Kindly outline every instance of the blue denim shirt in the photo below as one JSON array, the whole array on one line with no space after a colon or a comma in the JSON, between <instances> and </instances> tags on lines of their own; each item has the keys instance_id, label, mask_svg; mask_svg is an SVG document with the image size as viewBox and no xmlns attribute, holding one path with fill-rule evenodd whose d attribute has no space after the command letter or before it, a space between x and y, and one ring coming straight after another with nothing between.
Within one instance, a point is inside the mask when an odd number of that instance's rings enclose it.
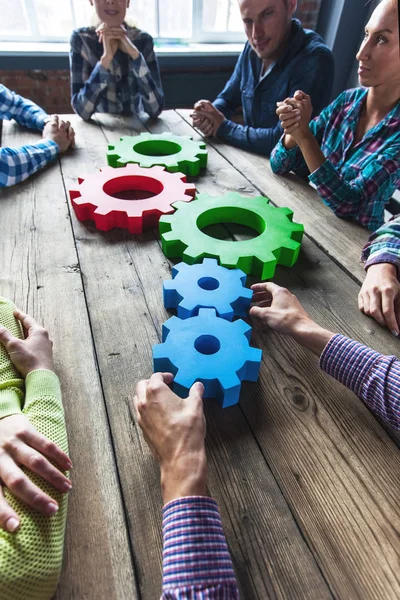
<instances>
[{"instance_id":1,"label":"blue denim shirt","mask_svg":"<svg viewBox=\"0 0 400 600\"><path fill-rule=\"evenodd\" d=\"M263 155L269 155L283 133L276 114L276 103L294 94L299 89L311 96L314 112L313 116L317 116L330 102L334 76L334 60L331 52L317 33L303 29L299 21L293 18L291 31L286 51L276 62L268 75L260 81L262 62L248 43L239 58L232 76L221 93L213 103L226 116L226 120L222 123L217 132L218 138L240 148L247 149ZM245 125L236 124L229 120L235 110L242 105Z\"/></svg>"}]
</instances>

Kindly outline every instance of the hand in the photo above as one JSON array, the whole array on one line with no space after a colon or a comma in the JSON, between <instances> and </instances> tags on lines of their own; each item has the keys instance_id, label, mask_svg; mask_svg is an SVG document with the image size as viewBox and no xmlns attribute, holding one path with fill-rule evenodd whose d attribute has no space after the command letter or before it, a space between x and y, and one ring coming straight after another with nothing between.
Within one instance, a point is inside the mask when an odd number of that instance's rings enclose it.
<instances>
[{"instance_id":1,"label":"hand","mask_svg":"<svg viewBox=\"0 0 400 600\"><path fill-rule=\"evenodd\" d=\"M20 466L26 467L52 485L63 494L70 491L72 486L70 480L60 471L68 471L72 466L70 459L59 447L37 431L23 414L16 414L0 419L0 527L10 533L16 532L19 527L19 517L6 501L1 487L6 486L14 496L32 508L49 517L55 514L58 510L58 503L44 492L30 480Z\"/></svg>"},{"instance_id":2,"label":"hand","mask_svg":"<svg viewBox=\"0 0 400 600\"><path fill-rule=\"evenodd\" d=\"M252 286L253 293L253 305L250 311L250 316L257 318L263 322L279 334L290 335L299 343L312 351L319 356L327 344L334 334L324 329L315 323L304 309L296 297L286 289L273 283L260 283Z\"/></svg>"},{"instance_id":3,"label":"hand","mask_svg":"<svg viewBox=\"0 0 400 600\"><path fill-rule=\"evenodd\" d=\"M47 331L38 324L33 318L18 310L14 310L14 315L22 325L25 339L23 340L13 336L6 328L0 326L0 343L3 344L12 362L19 373L25 378L32 371L43 369L54 371L52 344Z\"/></svg>"},{"instance_id":4,"label":"hand","mask_svg":"<svg viewBox=\"0 0 400 600\"><path fill-rule=\"evenodd\" d=\"M43 139L51 140L58 144L61 153L66 152L70 147L75 148L75 133L69 121L60 120L58 116L52 116L45 126L42 135Z\"/></svg>"},{"instance_id":5,"label":"hand","mask_svg":"<svg viewBox=\"0 0 400 600\"><path fill-rule=\"evenodd\" d=\"M280 120L286 136L290 136L296 143L300 144L301 140L310 135L310 131L309 124L311 120L313 110L310 96L301 91L297 91L292 98L287 98L285 101L277 103L277 114ZM290 139L286 141L290 143Z\"/></svg>"},{"instance_id":6,"label":"hand","mask_svg":"<svg viewBox=\"0 0 400 600\"><path fill-rule=\"evenodd\" d=\"M202 399L204 388L201 383L195 383L192 387L188 398L181 399L169 389L168 385L172 383L174 377L168 373L156 373L149 380L139 381L134 402L138 423L151 450L160 465L162 491L165 504L176 498L194 495L207 495L206 488L206 479L207 465L205 451L205 437L206 427Z\"/></svg>"},{"instance_id":7,"label":"hand","mask_svg":"<svg viewBox=\"0 0 400 600\"><path fill-rule=\"evenodd\" d=\"M191 115L194 127L198 128L206 137L216 136L221 123L226 120L225 115L212 105L213 104L207 100L201 100L194 105L195 112Z\"/></svg>"},{"instance_id":8,"label":"hand","mask_svg":"<svg viewBox=\"0 0 400 600\"><path fill-rule=\"evenodd\" d=\"M400 284L397 278L397 270L395 265L388 263L372 264L368 269L366 277L358 297L358 303L359 309L376 320L380 324L389 328L393 335L398 336L400 332Z\"/></svg>"},{"instance_id":9,"label":"hand","mask_svg":"<svg viewBox=\"0 0 400 600\"><path fill-rule=\"evenodd\" d=\"M109 69L111 63L119 47L120 40L124 34L122 27L116 28L109 28L103 23L97 28L96 32L99 38L99 42L103 44L103 54L100 59L100 63L105 69Z\"/></svg>"}]
</instances>

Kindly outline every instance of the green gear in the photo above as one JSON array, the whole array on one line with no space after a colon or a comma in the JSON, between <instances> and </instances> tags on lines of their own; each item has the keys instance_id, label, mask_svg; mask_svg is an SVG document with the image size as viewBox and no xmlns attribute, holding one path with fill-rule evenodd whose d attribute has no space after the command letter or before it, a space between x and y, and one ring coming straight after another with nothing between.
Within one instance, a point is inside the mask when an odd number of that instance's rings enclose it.
<instances>
[{"instance_id":1,"label":"green gear","mask_svg":"<svg viewBox=\"0 0 400 600\"><path fill-rule=\"evenodd\" d=\"M217 197L201 194L190 203L177 202L172 206L177 209L174 214L161 217L159 224L163 251L168 258L182 258L188 265L200 262L206 257L218 259L220 266L242 269L246 274L253 274L262 280L272 278L277 264L292 267L297 260L304 231L303 225L292 222L293 212L288 208L277 208L269 204L269 199L262 196L247 199L234 191L223 196ZM220 223L235 223L248 226L257 231L259 235L253 239L242 241L235 241L214 239L202 231L205 227Z\"/></svg>"},{"instance_id":2,"label":"green gear","mask_svg":"<svg viewBox=\"0 0 400 600\"><path fill-rule=\"evenodd\" d=\"M136 163L142 167L149 168L157 165L165 167L168 172L181 172L190 176L197 176L202 168L206 167L208 155L205 143L194 141L190 136L176 136L169 132L158 134L143 133L137 136L127 136L120 138L120 141L113 145L109 145L107 155L108 165L112 167L122 167L129 163Z\"/></svg>"}]
</instances>

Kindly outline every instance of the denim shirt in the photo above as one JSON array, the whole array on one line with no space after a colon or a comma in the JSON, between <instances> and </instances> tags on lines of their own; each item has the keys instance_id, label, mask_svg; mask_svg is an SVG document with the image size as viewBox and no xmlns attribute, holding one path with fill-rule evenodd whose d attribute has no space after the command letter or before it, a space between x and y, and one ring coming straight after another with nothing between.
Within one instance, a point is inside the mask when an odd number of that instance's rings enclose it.
<instances>
[{"instance_id":1,"label":"denim shirt","mask_svg":"<svg viewBox=\"0 0 400 600\"><path fill-rule=\"evenodd\" d=\"M319 35L310 30L304 30L298 20L293 19L289 40L284 54L277 60L270 73L260 81L262 62L248 42L239 58L233 74L224 89L214 102L214 106L227 117L216 132L218 138L240 148L247 149L263 155L269 155L283 133L276 112L276 103L294 94L299 89L311 96L315 117L330 102L334 76L334 60L332 54ZM235 110L242 105L245 125L236 124L229 120Z\"/></svg>"}]
</instances>

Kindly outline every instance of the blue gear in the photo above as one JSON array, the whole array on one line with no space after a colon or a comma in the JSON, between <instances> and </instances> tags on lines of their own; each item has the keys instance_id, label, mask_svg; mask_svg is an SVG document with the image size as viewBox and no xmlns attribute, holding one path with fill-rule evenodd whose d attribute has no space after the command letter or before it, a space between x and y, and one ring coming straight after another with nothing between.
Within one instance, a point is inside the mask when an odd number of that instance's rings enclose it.
<instances>
[{"instance_id":1,"label":"blue gear","mask_svg":"<svg viewBox=\"0 0 400 600\"><path fill-rule=\"evenodd\" d=\"M217 259L205 258L201 264L188 265L182 262L175 266L172 272L173 280L164 281L163 288L164 306L169 309L173 308L177 310L177 314L179 318L185 319L197 315L200 308L215 308L218 316L231 322L235 316L246 316L252 299L252 291L245 287L247 277L245 273L238 269L231 270L218 265Z\"/></svg>"},{"instance_id":2,"label":"blue gear","mask_svg":"<svg viewBox=\"0 0 400 600\"><path fill-rule=\"evenodd\" d=\"M190 387L197 381L201 381L205 387L205 397L216 397L224 408L238 403L241 389L241 382L245 380L257 381L263 351L250 346L251 328L246 322L240 319L232 322L217 317L215 309L200 309L198 315L184 320L174 316L163 325L163 343L153 347L154 372L172 372L175 376L173 390L182 397L188 396Z\"/></svg>"}]
</instances>

